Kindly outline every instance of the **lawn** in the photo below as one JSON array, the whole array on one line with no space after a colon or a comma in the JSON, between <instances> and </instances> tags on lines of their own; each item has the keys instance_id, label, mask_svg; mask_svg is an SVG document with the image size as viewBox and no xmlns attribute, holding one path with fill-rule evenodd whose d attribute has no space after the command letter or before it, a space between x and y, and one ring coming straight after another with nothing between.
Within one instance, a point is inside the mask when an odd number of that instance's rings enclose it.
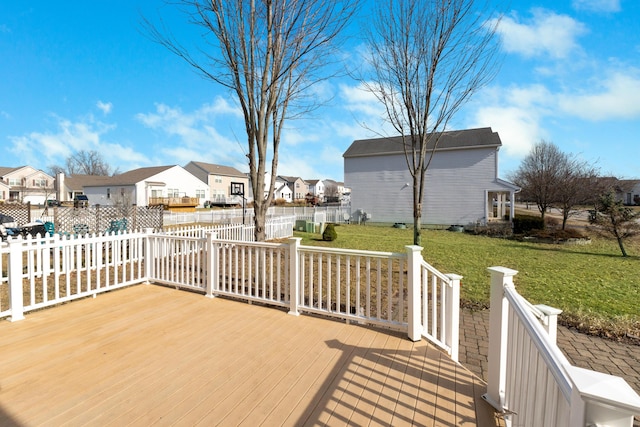
<instances>
[{"instance_id":1,"label":"lawn","mask_svg":"<svg viewBox=\"0 0 640 427\"><path fill-rule=\"evenodd\" d=\"M455 273L463 276L461 293L464 304L474 306L489 306L489 277L487 266L503 266L519 271L514 280L517 290L533 304L544 304L562 309L561 321L597 332L637 335L640 331L640 241L627 242L627 251L631 256L623 259L616 242L594 237L589 245L560 245L525 242L446 231L424 230L423 235L423 258L443 273ZM413 243L413 231L409 229L398 229L390 227L351 225L337 226L338 239L332 242L323 242L318 234L295 232L296 237L302 237L302 244L381 251L403 252L405 245Z\"/></svg>"}]
</instances>

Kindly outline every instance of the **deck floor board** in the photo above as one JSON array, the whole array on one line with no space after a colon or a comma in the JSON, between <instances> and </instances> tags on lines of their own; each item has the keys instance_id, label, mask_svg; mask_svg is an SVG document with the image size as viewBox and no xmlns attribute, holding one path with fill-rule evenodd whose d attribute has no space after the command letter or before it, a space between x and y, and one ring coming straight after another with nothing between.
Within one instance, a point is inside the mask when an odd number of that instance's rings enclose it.
<instances>
[{"instance_id":1,"label":"deck floor board","mask_svg":"<svg viewBox=\"0 0 640 427\"><path fill-rule=\"evenodd\" d=\"M218 298L207 298L199 294L155 285L139 285L28 314L22 322L0 322L0 424L4 426L65 426L98 425L105 426L226 425L266 426L373 425L496 425L491 409L481 398L482 382L427 341L411 342L403 334L311 316L290 316L285 310Z\"/></svg>"}]
</instances>

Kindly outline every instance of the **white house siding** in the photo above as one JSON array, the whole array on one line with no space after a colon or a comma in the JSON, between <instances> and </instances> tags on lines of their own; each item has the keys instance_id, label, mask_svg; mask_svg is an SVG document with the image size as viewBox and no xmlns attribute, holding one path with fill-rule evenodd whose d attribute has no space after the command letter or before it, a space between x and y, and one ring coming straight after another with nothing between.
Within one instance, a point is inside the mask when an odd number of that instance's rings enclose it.
<instances>
[{"instance_id":1,"label":"white house siding","mask_svg":"<svg viewBox=\"0 0 640 427\"><path fill-rule=\"evenodd\" d=\"M192 174L180 166L175 166L137 183L136 184L136 203L141 206L146 206L148 198L152 197L151 189L163 189L162 197L168 197L167 189L177 189L180 197L185 196L195 198L198 190L206 195L209 194L209 186ZM165 183L164 187L153 185L156 183ZM202 204L205 201L201 200Z\"/></svg>"},{"instance_id":2,"label":"white house siding","mask_svg":"<svg viewBox=\"0 0 640 427\"><path fill-rule=\"evenodd\" d=\"M153 190L158 190L156 197L170 197L167 190L172 189L177 190L178 196L195 197L198 189L206 195L209 194L209 186L180 166L173 166L153 175L132 184L123 184L116 181L103 185L88 186L84 188L84 192L87 196L90 204L113 205L122 200L122 196L123 192L129 200L139 206L147 206ZM200 202L205 202L202 198Z\"/></svg>"},{"instance_id":3,"label":"white house siding","mask_svg":"<svg viewBox=\"0 0 640 427\"><path fill-rule=\"evenodd\" d=\"M426 177L422 220L424 224L444 225L467 224L486 220L487 204L487 191L506 190L496 181L496 163L497 149L487 148L441 151L436 153ZM413 222L412 180L403 154L392 155L345 158L345 186L350 187L352 191L351 198L352 211L362 210L371 216L371 220L377 222L404 222L409 223Z\"/></svg>"},{"instance_id":4,"label":"white house siding","mask_svg":"<svg viewBox=\"0 0 640 427\"><path fill-rule=\"evenodd\" d=\"M135 188L133 185L120 185L116 186L96 187L84 187L83 192L87 197L90 205L110 206L116 204L117 200L123 201L123 193L127 198L134 194Z\"/></svg>"}]
</instances>

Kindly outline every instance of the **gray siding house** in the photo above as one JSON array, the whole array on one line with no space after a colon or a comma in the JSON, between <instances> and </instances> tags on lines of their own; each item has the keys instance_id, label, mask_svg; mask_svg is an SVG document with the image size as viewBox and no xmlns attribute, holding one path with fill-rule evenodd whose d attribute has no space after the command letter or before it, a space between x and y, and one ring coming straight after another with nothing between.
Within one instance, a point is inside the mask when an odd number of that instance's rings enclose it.
<instances>
[{"instance_id":1,"label":"gray siding house","mask_svg":"<svg viewBox=\"0 0 640 427\"><path fill-rule=\"evenodd\" d=\"M514 207L511 202L519 187L498 178L498 151L501 145L500 136L489 128L480 128L457 131L447 131L442 134L426 175L422 222L426 225L458 225L481 224L513 218ZM403 223L413 223L412 179L407 166L401 136L354 141L344 154L344 184L351 189L351 201L352 211L356 220L366 213L366 217L374 222Z\"/></svg>"}]
</instances>

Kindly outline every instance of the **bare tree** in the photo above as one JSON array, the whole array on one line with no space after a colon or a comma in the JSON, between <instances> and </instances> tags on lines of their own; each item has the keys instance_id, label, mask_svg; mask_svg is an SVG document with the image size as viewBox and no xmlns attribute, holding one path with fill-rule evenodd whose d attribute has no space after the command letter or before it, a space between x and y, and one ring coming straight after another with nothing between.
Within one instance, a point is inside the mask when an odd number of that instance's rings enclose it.
<instances>
[{"instance_id":1,"label":"bare tree","mask_svg":"<svg viewBox=\"0 0 640 427\"><path fill-rule=\"evenodd\" d=\"M394 130L403 136L404 148L408 169L413 179L414 244L421 245L421 227L426 173L435 152L440 137L450 120L470 97L493 78L497 69L496 56L498 45L494 43L496 26L499 20L480 14L488 8L478 9L479 0L435 0L431 1L392 0L379 3L369 32L370 55L369 61L373 75L371 79L365 79L365 85L384 106L387 118Z\"/></svg>"},{"instance_id":2,"label":"bare tree","mask_svg":"<svg viewBox=\"0 0 640 427\"><path fill-rule=\"evenodd\" d=\"M574 209L579 205L584 205L588 204L592 196L597 189L597 179L598 171L595 166L579 159L575 156L567 156L565 164L560 166L559 175L559 183L555 192L557 196L554 205L561 211L562 217L562 229L564 230L570 216L577 214L580 210Z\"/></svg>"},{"instance_id":3,"label":"bare tree","mask_svg":"<svg viewBox=\"0 0 640 427\"><path fill-rule=\"evenodd\" d=\"M624 246L624 240L636 236L640 235L640 211L635 211L631 208L623 205L622 201L618 200L614 191L610 191L600 197L595 218L593 218L592 223L598 226L597 230L602 234L612 236L616 239L623 257L627 257L628 255Z\"/></svg>"},{"instance_id":4,"label":"bare tree","mask_svg":"<svg viewBox=\"0 0 640 427\"><path fill-rule=\"evenodd\" d=\"M546 211L551 207L560 199L559 195L565 171L570 170L568 156L564 153L554 144L550 142L541 141L534 145L519 167L510 177L511 180L523 189L523 193L533 202L537 205L544 223Z\"/></svg>"},{"instance_id":5,"label":"bare tree","mask_svg":"<svg viewBox=\"0 0 640 427\"><path fill-rule=\"evenodd\" d=\"M325 182L324 193L324 197L326 202L336 202L340 200L340 194L338 186L335 182L327 180Z\"/></svg>"},{"instance_id":6,"label":"bare tree","mask_svg":"<svg viewBox=\"0 0 640 427\"><path fill-rule=\"evenodd\" d=\"M253 195L256 240L264 241L266 212L272 201L277 173L279 144L285 120L311 106L314 100L305 96L310 86L323 78L319 73L332 57L332 48L340 33L355 12L357 0L334 1L330 0L207 0L181 0L177 2L186 8L190 22L204 29L203 36L210 50L188 48L179 43L166 28L159 29L145 19L145 23L153 39L183 59L205 78L223 86L235 94L243 113L248 143L248 159ZM271 177L267 188L266 175ZM269 158L271 171L267 171Z\"/></svg>"},{"instance_id":7,"label":"bare tree","mask_svg":"<svg viewBox=\"0 0 640 427\"><path fill-rule=\"evenodd\" d=\"M94 150L87 151L85 150L81 150L66 158L66 168L59 165L53 165L49 166L49 169L55 177L59 172L63 172L68 175L81 174L86 175L105 176L109 176L113 174L117 174L118 170L113 170L111 166L106 162L100 153Z\"/></svg>"}]
</instances>

